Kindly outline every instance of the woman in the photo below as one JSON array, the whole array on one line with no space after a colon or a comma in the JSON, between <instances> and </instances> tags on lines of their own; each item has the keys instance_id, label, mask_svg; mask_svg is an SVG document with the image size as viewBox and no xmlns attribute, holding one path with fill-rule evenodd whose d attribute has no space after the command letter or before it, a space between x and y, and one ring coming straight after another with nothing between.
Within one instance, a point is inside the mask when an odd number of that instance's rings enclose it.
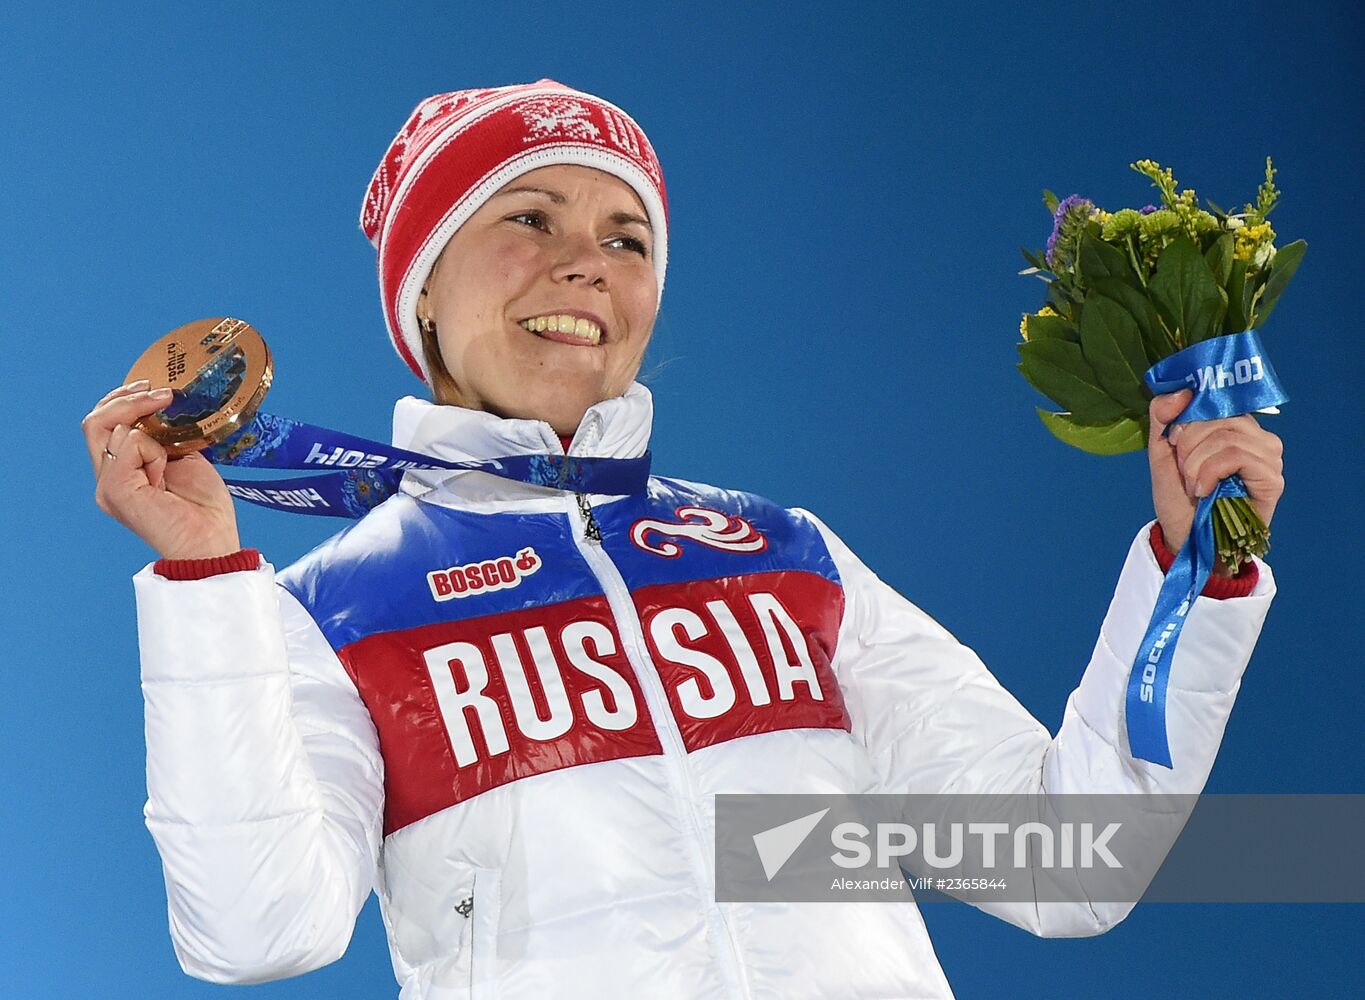
<instances>
[{"instance_id":1,"label":"woman","mask_svg":"<svg viewBox=\"0 0 1365 1000\"><path fill-rule=\"evenodd\" d=\"M1134 539L1096 649L1055 740L999 685L970 650L875 577L819 519L752 495L655 476L624 492L572 494L477 472L408 472L401 493L279 575L238 539L231 503L217 472L199 455L175 460L130 424L167 400L136 384L113 391L84 421L101 506L164 556L136 576L148 750L147 822L163 859L176 954L189 974L217 981L256 981L301 973L340 957L371 887L379 893L402 997L913 997L950 995L914 904L717 904L710 865L716 792L1199 792L1207 778L1233 698L1275 587L1264 562L1236 578L1216 577L1191 614L1173 668L1168 710L1173 770L1130 758L1122 724L1123 689L1168 559L1189 532L1195 497L1237 471L1267 523L1282 489L1279 441L1248 416L1185 426L1168 442L1159 431L1181 412L1189 393L1153 400L1150 459L1157 520ZM381 297L395 349L432 390L433 402L405 397L395 408L395 444L452 461L562 452L629 463L647 453L652 397L635 380L659 304L667 255L666 195L651 145L630 117L606 102L544 79L537 84L439 95L419 104L370 183L361 224L377 248ZM1000 914L1039 934L1096 934L1123 917L1129 905L999 906Z\"/></svg>"}]
</instances>

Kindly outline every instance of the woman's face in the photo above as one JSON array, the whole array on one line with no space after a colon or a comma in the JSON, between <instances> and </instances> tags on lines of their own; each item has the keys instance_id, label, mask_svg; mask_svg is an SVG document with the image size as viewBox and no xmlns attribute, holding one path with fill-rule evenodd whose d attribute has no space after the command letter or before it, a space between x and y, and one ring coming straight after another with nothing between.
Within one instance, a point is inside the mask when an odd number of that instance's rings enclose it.
<instances>
[{"instance_id":1,"label":"woman's face","mask_svg":"<svg viewBox=\"0 0 1365 1000\"><path fill-rule=\"evenodd\" d=\"M550 165L519 176L488 199L453 236L438 259L417 307L419 318L432 320L447 378L431 364L435 401L455 403L505 416L546 420L558 434L572 434L590 405L625 393L639 369L654 323L658 297L651 230L641 201L626 182L596 169L574 165Z\"/></svg>"}]
</instances>

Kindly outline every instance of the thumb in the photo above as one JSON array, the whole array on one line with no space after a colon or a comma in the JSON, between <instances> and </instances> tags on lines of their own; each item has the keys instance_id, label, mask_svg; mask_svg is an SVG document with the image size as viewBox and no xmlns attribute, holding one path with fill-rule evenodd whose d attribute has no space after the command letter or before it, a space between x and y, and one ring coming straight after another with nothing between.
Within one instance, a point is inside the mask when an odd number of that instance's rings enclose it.
<instances>
[{"instance_id":1,"label":"thumb","mask_svg":"<svg viewBox=\"0 0 1365 1000\"><path fill-rule=\"evenodd\" d=\"M1150 435L1154 437L1162 434L1166 427L1180 415L1195 395L1191 389L1181 389L1176 392L1154 396L1149 406L1149 415L1151 420Z\"/></svg>"}]
</instances>

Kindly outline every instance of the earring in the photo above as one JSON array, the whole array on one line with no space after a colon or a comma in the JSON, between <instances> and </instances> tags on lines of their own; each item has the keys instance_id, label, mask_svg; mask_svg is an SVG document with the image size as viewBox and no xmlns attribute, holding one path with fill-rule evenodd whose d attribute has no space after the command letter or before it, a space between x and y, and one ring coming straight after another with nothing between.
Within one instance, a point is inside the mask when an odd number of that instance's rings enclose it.
<instances>
[{"instance_id":1,"label":"earring","mask_svg":"<svg viewBox=\"0 0 1365 1000\"><path fill-rule=\"evenodd\" d=\"M423 332L428 335L431 335L435 333L435 323L428 317L419 317L419 324Z\"/></svg>"}]
</instances>

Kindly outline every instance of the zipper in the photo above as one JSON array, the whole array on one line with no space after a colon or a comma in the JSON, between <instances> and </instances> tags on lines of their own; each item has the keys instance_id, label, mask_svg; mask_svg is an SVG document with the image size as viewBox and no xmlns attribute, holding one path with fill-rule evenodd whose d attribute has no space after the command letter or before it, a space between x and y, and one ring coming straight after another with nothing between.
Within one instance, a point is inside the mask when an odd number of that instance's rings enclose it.
<instances>
[{"instance_id":1,"label":"zipper","mask_svg":"<svg viewBox=\"0 0 1365 1000\"><path fill-rule=\"evenodd\" d=\"M586 495L579 493L575 493L578 509L584 521L584 533L586 538L600 545L602 540L600 528L593 514L592 509Z\"/></svg>"},{"instance_id":2,"label":"zipper","mask_svg":"<svg viewBox=\"0 0 1365 1000\"><path fill-rule=\"evenodd\" d=\"M623 577L602 546L602 535L587 497L577 492L576 505L583 530L581 542L577 531L573 533L577 547L603 589L618 630L627 646L625 651L640 682L651 720L664 742L664 761L675 806L682 815L695 882L701 891L702 901L713 936L729 945L729 963L721 962L723 976L729 993L736 997L748 997L750 992L741 985L743 969L731 928L710 893L705 860L702 850L702 823L695 806L696 796L685 766L686 750L668 704L661 680L648 653L640 620Z\"/></svg>"}]
</instances>

